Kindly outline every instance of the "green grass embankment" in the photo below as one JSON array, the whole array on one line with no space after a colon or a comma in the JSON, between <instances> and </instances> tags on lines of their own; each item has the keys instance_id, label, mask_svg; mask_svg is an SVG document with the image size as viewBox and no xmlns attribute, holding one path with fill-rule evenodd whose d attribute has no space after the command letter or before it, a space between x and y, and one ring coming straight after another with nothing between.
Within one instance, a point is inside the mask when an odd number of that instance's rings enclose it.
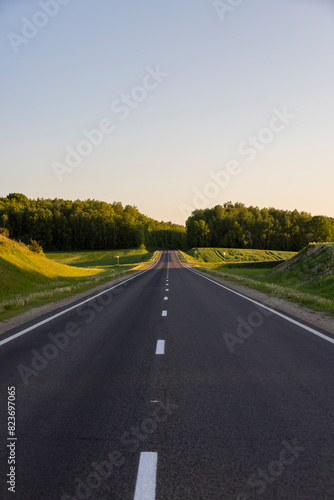
<instances>
[{"instance_id":1,"label":"green grass embankment","mask_svg":"<svg viewBox=\"0 0 334 500\"><path fill-rule=\"evenodd\" d=\"M186 252L180 252L188 263L205 263L214 264L252 262L265 262L280 261L288 259L296 255L296 252L273 251L269 250L245 249L221 248L194 248Z\"/></svg>"},{"instance_id":2,"label":"green grass embankment","mask_svg":"<svg viewBox=\"0 0 334 500\"><path fill-rule=\"evenodd\" d=\"M114 267L119 264L121 266L131 265L151 262L157 252L149 252L145 249L124 249L122 250L98 251L83 251L61 252L49 252L45 255L50 259L59 263L83 268L88 267L104 267L102 268ZM120 259L116 259L118 255Z\"/></svg>"},{"instance_id":3,"label":"green grass embankment","mask_svg":"<svg viewBox=\"0 0 334 500\"><path fill-rule=\"evenodd\" d=\"M75 252L48 254L38 254L31 252L27 246L0 235L0 321L9 318L26 311L35 306L39 306L59 299L68 297L87 290L121 276L133 270L144 268L146 263L150 263L158 255L141 250L123 250L107 252ZM115 255L119 255L120 265L116 265Z\"/></svg>"},{"instance_id":4,"label":"green grass embankment","mask_svg":"<svg viewBox=\"0 0 334 500\"><path fill-rule=\"evenodd\" d=\"M334 314L334 243L327 243L323 244L311 244L298 253L280 263L273 259L267 261L258 254L259 259L257 263L253 261L245 262L245 252L263 252L252 250L236 250L242 253L240 262L230 260L224 263L220 261L203 263L192 259L195 266L202 270L225 279L251 287L267 293L271 295L289 300L318 311L325 311ZM284 252L273 252L273 254L284 254ZM190 255L189 261L194 256ZM188 253L183 256L188 257Z\"/></svg>"}]
</instances>

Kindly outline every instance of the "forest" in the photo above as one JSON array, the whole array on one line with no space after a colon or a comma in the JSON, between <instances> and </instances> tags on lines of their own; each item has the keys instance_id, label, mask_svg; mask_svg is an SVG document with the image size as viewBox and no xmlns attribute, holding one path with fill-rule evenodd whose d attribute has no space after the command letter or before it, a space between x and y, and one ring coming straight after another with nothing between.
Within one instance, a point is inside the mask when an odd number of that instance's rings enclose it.
<instances>
[{"instance_id":1,"label":"forest","mask_svg":"<svg viewBox=\"0 0 334 500\"><path fill-rule=\"evenodd\" d=\"M326 242L334 240L334 219L326 216L313 216L306 212L291 211L269 208L247 207L241 203L228 202L210 209L195 209L186 222L186 227L169 222L157 221L142 214L135 206L123 205L119 202L109 203L95 200L75 201L59 199L29 199L23 194L13 193L0 199L0 226L13 239L29 244L32 240L39 243L45 251L94 250L133 248L167 249L202 247L248 248L272 250L299 251L310 242Z\"/></svg>"},{"instance_id":2,"label":"forest","mask_svg":"<svg viewBox=\"0 0 334 500\"><path fill-rule=\"evenodd\" d=\"M154 249L165 248L185 248L187 244L185 227L168 222L160 222L141 214L135 206L126 205L124 208L120 202L108 203L94 200L74 201L59 199L29 199L24 194L13 193L0 199L0 227L7 232L11 238L29 244L32 240L39 243L45 251L98 250L132 248L143 246Z\"/></svg>"},{"instance_id":3,"label":"forest","mask_svg":"<svg viewBox=\"0 0 334 500\"><path fill-rule=\"evenodd\" d=\"M326 216L312 216L308 213L304 212L281 210L270 208L247 207L241 203L226 202L223 206L218 205L211 209L195 210L186 222L188 247L209 247L246 248L289 251L299 251L310 242L326 242L334 240L334 219Z\"/></svg>"}]
</instances>

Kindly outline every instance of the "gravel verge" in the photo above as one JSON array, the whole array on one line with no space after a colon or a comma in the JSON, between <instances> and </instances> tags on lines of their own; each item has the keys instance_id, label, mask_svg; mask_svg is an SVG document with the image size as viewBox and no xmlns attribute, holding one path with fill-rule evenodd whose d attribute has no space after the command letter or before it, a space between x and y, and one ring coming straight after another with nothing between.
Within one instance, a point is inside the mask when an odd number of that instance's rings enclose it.
<instances>
[{"instance_id":1,"label":"gravel verge","mask_svg":"<svg viewBox=\"0 0 334 500\"><path fill-rule=\"evenodd\" d=\"M218 277L215 275L213 276L197 269L195 271L205 276L207 276L229 288L234 290L246 296L264 304L278 311L286 314L302 321L319 329L325 330L327 332L334 334L334 318L328 313L321 312L310 309L287 300L275 297L268 294L249 287L245 285L235 284L234 282Z\"/></svg>"}]
</instances>

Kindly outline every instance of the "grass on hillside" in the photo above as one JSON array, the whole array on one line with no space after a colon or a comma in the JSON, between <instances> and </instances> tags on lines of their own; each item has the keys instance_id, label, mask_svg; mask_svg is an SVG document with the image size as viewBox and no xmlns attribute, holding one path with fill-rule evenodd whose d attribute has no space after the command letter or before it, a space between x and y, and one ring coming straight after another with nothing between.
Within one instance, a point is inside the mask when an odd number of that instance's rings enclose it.
<instances>
[{"instance_id":1,"label":"grass on hillside","mask_svg":"<svg viewBox=\"0 0 334 500\"><path fill-rule=\"evenodd\" d=\"M121 250L99 251L82 251L60 252L50 252L46 253L46 256L53 261L73 266L77 266L82 268L87 267L107 267L116 266L118 262L117 256L119 256L119 265L126 265L150 262L154 256L154 252L149 252L145 249L123 249Z\"/></svg>"},{"instance_id":2,"label":"grass on hillside","mask_svg":"<svg viewBox=\"0 0 334 500\"><path fill-rule=\"evenodd\" d=\"M97 285L102 284L127 273L132 270L141 268L143 262L149 262L152 258L156 258L158 254L150 254L142 250L138 251L115 251L116 255L120 255L120 263L123 257L128 257L131 261L118 266L112 266L111 259L103 258L96 252L71 252L71 258L75 262L78 254L78 260L82 259L82 266L78 268L78 262L71 265L64 265L65 258L61 259L61 254L56 254L60 257L56 261L49 259L50 255L32 253L27 246L0 235L0 321L26 311L32 307L41 305L85 291Z\"/></svg>"},{"instance_id":3,"label":"grass on hillside","mask_svg":"<svg viewBox=\"0 0 334 500\"><path fill-rule=\"evenodd\" d=\"M287 299L318 311L325 311L334 314L334 243L326 244L311 244L290 259L278 264L273 263L273 268L263 266L263 262L256 265L243 262L231 264L213 263L205 265L197 264L200 269L228 280L243 284L278 297Z\"/></svg>"},{"instance_id":4,"label":"grass on hillside","mask_svg":"<svg viewBox=\"0 0 334 500\"><path fill-rule=\"evenodd\" d=\"M230 263L251 262L280 261L288 259L296 255L296 252L273 251L269 250L245 249L221 248L194 248L186 252L180 252L187 263Z\"/></svg>"}]
</instances>

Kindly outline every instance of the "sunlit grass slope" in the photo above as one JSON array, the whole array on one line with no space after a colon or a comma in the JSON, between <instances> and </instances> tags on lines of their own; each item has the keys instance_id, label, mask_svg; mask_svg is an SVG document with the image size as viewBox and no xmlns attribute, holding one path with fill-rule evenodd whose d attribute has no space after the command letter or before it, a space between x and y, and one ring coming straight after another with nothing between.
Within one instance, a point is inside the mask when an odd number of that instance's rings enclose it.
<instances>
[{"instance_id":1,"label":"sunlit grass slope","mask_svg":"<svg viewBox=\"0 0 334 500\"><path fill-rule=\"evenodd\" d=\"M142 263L151 261L154 255L153 253L143 249L123 249L121 250L99 251L94 251L52 252L47 253L48 258L60 263L73 266L86 267L104 267L115 266L118 262L117 256L119 256L119 265Z\"/></svg>"},{"instance_id":2,"label":"sunlit grass slope","mask_svg":"<svg viewBox=\"0 0 334 500\"><path fill-rule=\"evenodd\" d=\"M0 293L0 300L16 294L33 292L48 286L53 282L56 283L58 279L69 278L80 278L100 272L95 269L81 269L68 266L51 261L44 255L31 252L27 246L0 235L0 278L1 282Z\"/></svg>"},{"instance_id":3,"label":"sunlit grass slope","mask_svg":"<svg viewBox=\"0 0 334 500\"><path fill-rule=\"evenodd\" d=\"M158 257L158 252L150 253L145 250L128 250L105 252L79 252L57 253L47 255L34 253L25 245L0 235L0 321L24 312L33 306L37 306L73 295L79 292L87 290L97 285L102 284L127 273L135 268L145 267L145 262L150 262ZM120 266L116 265L117 261L116 255L119 255Z\"/></svg>"}]
</instances>

